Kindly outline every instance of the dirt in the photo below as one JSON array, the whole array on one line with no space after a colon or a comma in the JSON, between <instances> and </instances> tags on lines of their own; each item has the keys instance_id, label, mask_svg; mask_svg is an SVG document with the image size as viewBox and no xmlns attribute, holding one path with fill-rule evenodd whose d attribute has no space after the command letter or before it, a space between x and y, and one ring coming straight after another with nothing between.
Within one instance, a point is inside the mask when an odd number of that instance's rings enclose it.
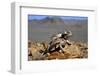
<instances>
[{"instance_id":1,"label":"dirt","mask_svg":"<svg viewBox=\"0 0 100 76\"><path fill-rule=\"evenodd\" d=\"M46 51L44 50L48 47L48 43L44 42L41 42L43 43L29 41L28 44L28 61L37 60L45 60L60 59L69 59L82 58L80 59L84 58L88 58L88 45L86 43L78 42L71 41L71 45L67 45L66 43L64 50L64 53L56 51L57 52L48 53L48 55L47 56L42 54L40 51L43 50L41 51Z\"/></svg>"}]
</instances>

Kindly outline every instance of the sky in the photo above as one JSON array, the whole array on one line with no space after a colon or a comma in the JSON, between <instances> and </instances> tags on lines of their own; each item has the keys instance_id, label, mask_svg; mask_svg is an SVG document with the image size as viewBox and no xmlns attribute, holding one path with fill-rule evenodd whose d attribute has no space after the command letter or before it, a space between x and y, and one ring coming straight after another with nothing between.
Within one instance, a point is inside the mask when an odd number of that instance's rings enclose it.
<instances>
[{"instance_id":1,"label":"sky","mask_svg":"<svg viewBox=\"0 0 100 76\"><path fill-rule=\"evenodd\" d=\"M89 17L77 16L57 16L55 17L59 17L63 19L76 19L81 20L85 20ZM49 16L45 15L28 15L28 20L35 20L33 19L39 20L43 19ZM50 16L48 17L52 17L54 16Z\"/></svg>"}]
</instances>

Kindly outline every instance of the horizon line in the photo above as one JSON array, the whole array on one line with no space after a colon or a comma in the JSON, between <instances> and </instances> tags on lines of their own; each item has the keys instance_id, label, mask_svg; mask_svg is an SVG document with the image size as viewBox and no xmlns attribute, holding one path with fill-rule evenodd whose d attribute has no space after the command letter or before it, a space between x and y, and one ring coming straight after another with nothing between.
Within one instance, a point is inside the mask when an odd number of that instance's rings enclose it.
<instances>
[{"instance_id":1,"label":"horizon line","mask_svg":"<svg viewBox=\"0 0 100 76\"><path fill-rule=\"evenodd\" d=\"M85 16L59 16L47 15L28 15L28 20L40 20L44 19L48 17L51 18L56 17L66 20L66 19L70 19L83 20L87 20L89 18Z\"/></svg>"}]
</instances>

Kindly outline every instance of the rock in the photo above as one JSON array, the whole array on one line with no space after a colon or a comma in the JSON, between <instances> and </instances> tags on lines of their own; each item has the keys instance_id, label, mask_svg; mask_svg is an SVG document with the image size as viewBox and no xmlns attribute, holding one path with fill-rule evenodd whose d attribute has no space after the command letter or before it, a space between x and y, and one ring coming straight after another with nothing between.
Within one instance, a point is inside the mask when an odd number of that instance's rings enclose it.
<instances>
[{"instance_id":1,"label":"rock","mask_svg":"<svg viewBox=\"0 0 100 76\"><path fill-rule=\"evenodd\" d=\"M68 55L68 58L76 58L80 56L80 52L79 48L75 45L72 45L66 48L65 49L65 55Z\"/></svg>"},{"instance_id":2,"label":"rock","mask_svg":"<svg viewBox=\"0 0 100 76\"><path fill-rule=\"evenodd\" d=\"M42 54L43 51L45 51L45 50L48 46L49 45L45 42L40 43L29 41L28 44L28 59L29 61L34 60L45 60L60 59L66 59L81 58L88 58L88 48L86 43L78 42L71 41L71 44L73 45L68 45L66 44L64 49L64 53L56 51L56 52L49 53L47 56ZM40 52L41 50L42 52Z\"/></svg>"},{"instance_id":3,"label":"rock","mask_svg":"<svg viewBox=\"0 0 100 76\"><path fill-rule=\"evenodd\" d=\"M55 52L51 53L48 57L48 60L55 59L65 59L65 57L63 53Z\"/></svg>"}]
</instances>

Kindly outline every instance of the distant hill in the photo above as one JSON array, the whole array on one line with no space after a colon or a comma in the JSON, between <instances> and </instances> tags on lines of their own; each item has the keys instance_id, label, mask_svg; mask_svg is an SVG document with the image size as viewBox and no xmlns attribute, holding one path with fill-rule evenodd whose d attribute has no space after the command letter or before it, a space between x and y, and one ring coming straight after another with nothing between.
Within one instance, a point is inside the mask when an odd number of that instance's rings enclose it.
<instances>
[{"instance_id":1,"label":"distant hill","mask_svg":"<svg viewBox=\"0 0 100 76\"><path fill-rule=\"evenodd\" d=\"M81 19L63 19L59 17L56 16L50 17L49 16L43 19L39 20L33 19L35 20L29 20L28 23L28 36L29 40L36 41L49 41L51 36L54 34L61 32L63 32L65 30L71 30L73 34L73 37L70 39L77 41L87 42L88 40L88 35L87 37L88 30L88 26L87 28L88 24L88 21L84 19L82 20L83 19L79 20Z\"/></svg>"}]
</instances>

